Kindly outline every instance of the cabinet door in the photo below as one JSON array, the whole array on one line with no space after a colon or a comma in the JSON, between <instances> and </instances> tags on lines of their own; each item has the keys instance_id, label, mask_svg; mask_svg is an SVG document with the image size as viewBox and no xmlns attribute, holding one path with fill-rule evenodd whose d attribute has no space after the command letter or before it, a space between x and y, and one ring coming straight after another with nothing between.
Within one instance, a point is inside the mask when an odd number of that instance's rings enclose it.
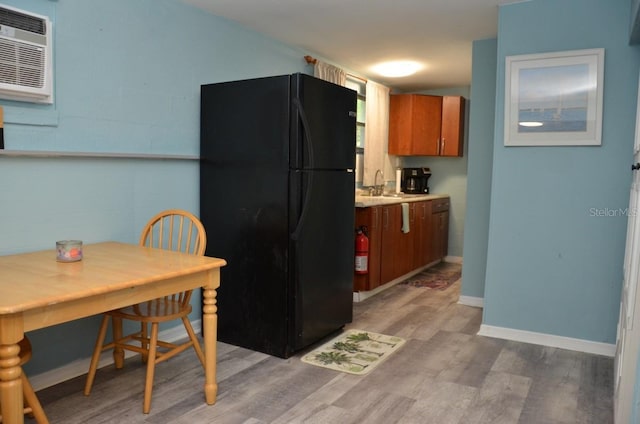
<instances>
[{"instance_id":1,"label":"cabinet door","mask_svg":"<svg viewBox=\"0 0 640 424\"><path fill-rule=\"evenodd\" d=\"M413 101L411 95L390 95L389 118L389 127L388 150L389 154L402 155L408 155L411 150L412 142L412 117Z\"/></svg>"},{"instance_id":2,"label":"cabinet door","mask_svg":"<svg viewBox=\"0 0 640 424\"><path fill-rule=\"evenodd\" d=\"M398 242L395 250L396 254L396 266L394 276L394 278L398 277L409 272L413 269L414 247L417 232L416 223L416 202L408 203L408 215L407 217L409 221L408 226L410 231L406 233L402 232L403 223L402 208L400 204L400 210L398 228Z\"/></svg>"},{"instance_id":3,"label":"cabinet door","mask_svg":"<svg viewBox=\"0 0 640 424\"><path fill-rule=\"evenodd\" d=\"M448 252L448 240L449 218L449 211L448 210L439 213L438 224L438 231L439 245L440 249L438 254L441 259L447 256Z\"/></svg>"},{"instance_id":4,"label":"cabinet door","mask_svg":"<svg viewBox=\"0 0 640 424\"><path fill-rule=\"evenodd\" d=\"M441 136L440 149L439 154L442 156L463 156L464 130L465 104L465 99L460 96L444 96L442 104L442 115Z\"/></svg>"},{"instance_id":5,"label":"cabinet door","mask_svg":"<svg viewBox=\"0 0 640 424\"><path fill-rule=\"evenodd\" d=\"M442 108L442 97L425 95L409 94L392 95L390 99L389 124L389 136L388 153L398 155L438 155L441 128Z\"/></svg>"},{"instance_id":6,"label":"cabinet door","mask_svg":"<svg viewBox=\"0 0 640 424\"><path fill-rule=\"evenodd\" d=\"M432 216L431 201L416 202L415 230L414 253L413 265L412 270L426 265L431 262L432 250L432 240L433 236L432 225Z\"/></svg>"},{"instance_id":7,"label":"cabinet door","mask_svg":"<svg viewBox=\"0 0 640 424\"><path fill-rule=\"evenodd\" d=\"M444 223L443 212L438 212L433 214L434 222L434 233L432 241L432 260L441 260L443 256L442 254L443 248L443 236L442 238Z\"/></svg>"},{"instance_id":8,"label":"cabinet door","mask_svg":"<svg viewBox=\"0 0 640 424\"><path fill-rule=\"evenodd\" d=\"M432 246L432 252L431 261L444 259L448 252L448 239L449 217L449 199L447 198L434 200L432 206L433 229Z\"/></svg>"},{"instance_id":9,"label":"cabinet door","mask_svg":"<svg viewBox=\"0 0 640 424\"><path fill-rule=\"evenodd\" d=\"M419 95L415 95L415 103L413 117L413 133L411 155L437 155L441 132L442 104L442 97L438 96Z\"/></svg>"},{"instance_id":10,"label":"cabinet door","mask_svg":"<svg viewBox=\"0 0 640 424\"><path fill-rule=\"evenodd\" d=\"M382 206L382 243L381 254L380 283L384 284L396 278L397 263L399 255L399 247L401 209L400 205Z\"/></svg>"},{"instance_id":11,"label":"cabinet door","mask_svg":"<svg viewBox=\"0 0 640 424\"><path fill-rule=\"evenodd\" d=\"M415 269L423 265L424 243L423 231L424 225L424 215L426 202L414 202L414 217L411 229L414 233L412 260L412 264L411 269Z\"/></svg>"}]
</instances>

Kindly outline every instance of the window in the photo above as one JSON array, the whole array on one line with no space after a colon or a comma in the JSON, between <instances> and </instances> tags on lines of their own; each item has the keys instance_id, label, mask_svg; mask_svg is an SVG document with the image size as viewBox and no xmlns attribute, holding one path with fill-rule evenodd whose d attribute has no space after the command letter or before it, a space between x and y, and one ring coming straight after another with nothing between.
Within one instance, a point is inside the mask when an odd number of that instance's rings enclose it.
<instances>
[{"instance_id":1,"label":"window","mask_svg":"<svg viewBox=\"0 0 640 424\"><path fill-rule=\"evenodd\" d=\"M347 75L346 87L356 91L357 93L357 106L356 129L356 151L358 154L362 154L365 146L364 145L365 124L366 118L365 119L366 103L366 81L353 76Z\"/></svg>"},{"instance_id":2,"label":"window","mask_svg":"<svg viewBox=\"0 0 640 424\"><path fill-rule=\"evenodd\" d=\"M356 186L361 185L363 180L364 158L365 136L366 114L366 81L351 75L347 75L346 87L355 90L357 93L356 129L356 138L355 142L356 152L356 163L355 176Z\"/></svg>"}]
</instances>

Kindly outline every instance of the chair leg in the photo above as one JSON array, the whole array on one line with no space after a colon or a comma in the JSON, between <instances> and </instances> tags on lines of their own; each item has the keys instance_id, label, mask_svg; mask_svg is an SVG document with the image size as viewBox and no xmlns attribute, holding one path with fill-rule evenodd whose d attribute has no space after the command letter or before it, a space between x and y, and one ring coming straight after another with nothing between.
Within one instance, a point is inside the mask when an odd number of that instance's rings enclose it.
<instances>
[{"instance_id":1,"label":"chair leg","mask_svg":"<svg viewBox=\"0 0 640 424\"><path fill-rule=\"evenodd\" d=\"M23 392L26 403L31 409L32 413L38 424L49 424L48 419L29 381L26 376L22 373L21 377L23 388Z\"/></svg>"},{"instance_id":2,"label":"chair leg","mask_svg":"<svg viewBox=\"0 0 640 424\"><path fill-rule=\"evenodd\" d=\"M113 355L116 370L124 367L124 350L117 345L117 343L123 336L123 331L122 318L112 317L112 323L113 341L116 345L114 346Z\"/></svg>"},{"instance_id":3,"label":"chair leg","mask_svg":"<svg viewBox=\"0 0 640 424\"><path fill-rule=\"evenodd\" d=\"M196 336L188 317L182 317L182 320L189 337L193 344L193 347L203 367L205 366L205 358L200 344Z\"/></svg>"},{"instance_id":4,"label":"chair leg","mask_svg":"<svg viewBox=\"0 0 640 424\"><path fill-rule=\"evenodd\" d=\"M90 394L91 390L93 384L99 361L100 356L106 335L109 319L109 315L103 315L101 324L96 342L94 347L94 351L92 357L89 370L88 372L84 390L84 395L87 396Z\"/></svg>"},{"instance_id":5,"label":"chair leg","mask_svg":"<svg viewBox=\"0 0 640 424\"><path fill-rule=\"evenodd\" d=\"M145 352L141 353L141 357L142 363L147 363L148 359L148 355L149 345L147 341L148 337L148 327L147 323L141 321L140 326L140 331L142 340L141 341L141 348L145 350L143 351Z\"/></svg>"},{"instance_id":6,"label":"chair leg","mask_svg":"<svg viewBox=\"0 0 640 424\"><path fill-rule=\"evenodd\" d=\"M151 331L148 355L144 398L143 409L143 413L147 414L150 412L153 383L155 368L157 346L159 325L158 323L151 323Z\"/></svg>"}]
</instances>

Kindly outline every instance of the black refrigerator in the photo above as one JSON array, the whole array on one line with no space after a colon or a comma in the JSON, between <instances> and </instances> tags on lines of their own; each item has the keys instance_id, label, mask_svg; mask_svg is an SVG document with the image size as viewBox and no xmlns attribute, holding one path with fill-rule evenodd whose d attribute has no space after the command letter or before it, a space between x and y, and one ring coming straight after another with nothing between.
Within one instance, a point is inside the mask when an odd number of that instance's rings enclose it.
<instances>
[{"instance_id":1,"label":"black refrigerator","mask_svg":"<svg viewBox=\"0 0 640 424\"><path fill-rule=\"evenodd\" d=\"M200 216L207 233L207 255L227 259L228 265L221 269L221 284L217 296L219 341L285 358L335 332L351 321L354 263L354 189L356 106L356 91L303 74L297 74L201 85Z\"/></svg>"}]
</instances>

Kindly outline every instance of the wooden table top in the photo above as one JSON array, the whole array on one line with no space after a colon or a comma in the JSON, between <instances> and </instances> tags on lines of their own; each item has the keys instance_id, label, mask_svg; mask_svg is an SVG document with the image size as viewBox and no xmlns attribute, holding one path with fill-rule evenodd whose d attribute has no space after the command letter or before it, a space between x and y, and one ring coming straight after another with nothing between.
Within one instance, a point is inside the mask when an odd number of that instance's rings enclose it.
<instances>
[{"instance_id":1,"label":"wooden table top","mask_svg":"<svg viewBox=\"0 0 640 424\"><path fill-rule=\"evenodd\" d=\"M17 313L58 303L67 302L146 284L151 282L209 270L227 265L224 259L184 254L166 250L149 248L114 241L83 245L83 260L76 262L57 262L55 248L37 252L0 256L0 315Z\"/></svg>"}]
</instances>

